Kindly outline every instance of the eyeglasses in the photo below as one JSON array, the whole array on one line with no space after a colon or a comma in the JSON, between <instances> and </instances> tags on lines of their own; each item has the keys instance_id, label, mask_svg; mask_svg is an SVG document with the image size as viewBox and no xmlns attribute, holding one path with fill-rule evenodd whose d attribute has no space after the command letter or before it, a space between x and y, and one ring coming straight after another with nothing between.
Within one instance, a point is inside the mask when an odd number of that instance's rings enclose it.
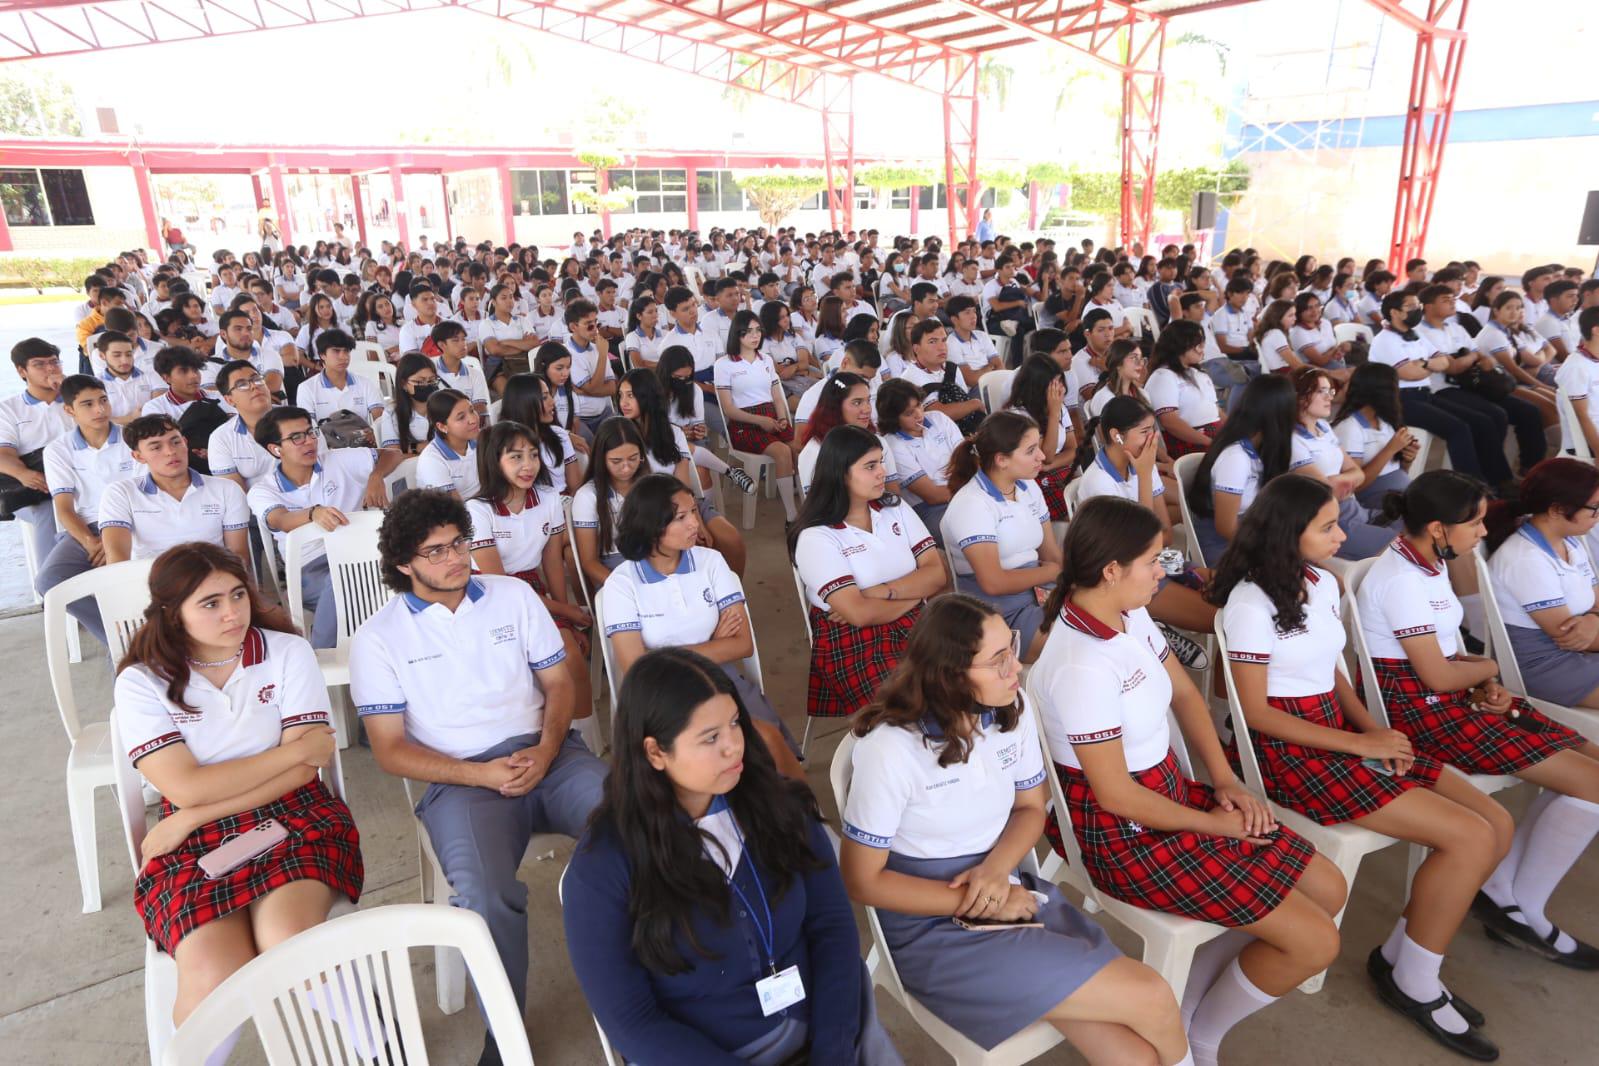
<instances>
[{"instance_id":1,"label":"eyeglasses","mask_svg":"<svg viewBox=\"0 0 1599 1066\"><path fill-rule=\"evenodd\" d=\"M1002 678L1008 679L1015 674L1019 666L1020 632L1013 629L1011 633L1011 641L1009 646L987 661L976 664L979 668L994 670Z\"/></svg>"},{"instance_id":2,"label":"eyeglasses","mask_svg":"<svg viewBox=\"0 0 1599 1066\"><path fill-rule=\"evenodd\" d=\"M438 564L442 562L449 556L463 556L467 554L470 542L466 536L459 536L448 543L422 548L416 553L416 557L424 559L431 564Z\"/></svg>"},{"instance_id":3,"label":"eyeglasses","mask_svg":"<svg viewBox=\"0 0 1599 1066\"><path fill-rule=\"evenodd\" d=\"M1594 504L1580 505L1575 509L1574 514L1578 511L1586 511L1594 518L1599 519L1599 503Z\"/></svg>"},{"instance_id":4,"label":"eyeglasses","mask_svg":"<svg viewBox=\"0 0 1599 1066\"><path fill-rule=\"evenodd\" d=\"M1336 388L1324 387L1313 390L1313 395L1320 396L1332 397L1336 395Z\"/></svg>"},{"instance_id":5,"label":"eyeglasses","mask_svg":"<svg viewBox=\"0 0 1599 1066\"><path fill-rule=\"evenodd\" d=\"M296 445L300 445L316 438L318 433L314 430L306 430L287 434L282 437L283 442Z\"/></svg>"},{"instance_id":6,"label":"eyeglasses","mask_svg":"<svg viewBox=\"0 0 1599 1066\"><path fill-rule=\"evenodd\" d=\"M59 369L62 365L60 358L51 358L47 359L37 358L28 360L26 366L31 369L48 370Z\"/></svg>"},{"instance_id":7,"label":"eyeglasses","mask_svg":"<svg viewBox=\"0 0 1599 1066\"><path fill-rule=\"evenodd\" d=\"M247 389L252 390L266 384L263 378L258 376L254 376L249 378L238 380L231 384L227 391L230 393L237 391Z\"/></svg>"}]
</instances>

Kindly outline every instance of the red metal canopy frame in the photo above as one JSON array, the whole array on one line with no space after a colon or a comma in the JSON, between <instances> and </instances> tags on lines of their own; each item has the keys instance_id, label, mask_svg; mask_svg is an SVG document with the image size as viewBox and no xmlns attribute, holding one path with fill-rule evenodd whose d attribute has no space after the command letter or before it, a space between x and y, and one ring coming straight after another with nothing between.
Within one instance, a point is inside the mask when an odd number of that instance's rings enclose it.
<instances>
[{"instance_id":1,"label":"red metal canopy frame","mask_svg":"<svg viewBox=\"0 0 1599 1066\"><path fill-rule=\"evenodd\" d=\"M948 233L974 232L978 216L979 65L983 54L1040 40L1068 47L1118 72L1122 82L1120 240L1147 245L1152 231L1164 81L1162 63L1167 24L1175 18L1256 0L100 0L0 0L0 63L323 24L429 10L462 9L807 108L821 117L829 215L835 228L853 227L854 80L860 74L881 76L940 97ZM1398 266L1424 249L1464 52L1467 0L1365 0L1417 35L1390 251L1390 262Z\"/></svg>"}]
</instances>

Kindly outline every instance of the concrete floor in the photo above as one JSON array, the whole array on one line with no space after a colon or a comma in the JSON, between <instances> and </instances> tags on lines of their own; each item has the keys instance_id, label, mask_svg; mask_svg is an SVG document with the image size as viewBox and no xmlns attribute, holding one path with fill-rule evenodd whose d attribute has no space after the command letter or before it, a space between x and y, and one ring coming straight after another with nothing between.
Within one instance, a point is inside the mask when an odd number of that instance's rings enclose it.
<instances>
[{"instance_id":1,"label":"concrete floor","mask_svg":"<svg viewBox=\"0 0 1599 1066\"><path fill-rule=\"evenodd\" d=\"M138 1064L146 1057L142 999L142 932L131 906L131 875L115 811L106 792L98 803L103 910L82 915L63 791L66 744L43 667L41 618L35 614L0 620L0 672L10 693L0 722L0 822L0 896L10 904L0 960L0 1064ZM1404 852L1392 847L1368 860L1353 890L1342 956L1318 995L1294 994L1239 1026L1224 1047L1227 1066L1308 1063L1330 1066L1406 1066L1457 1061L1377 1002L1364 974L1365 955L1387 932L1403 899ZM1515 1066L1592 1066L1599 1061L1599 1025L1592 1012L1599 975L1570 972L1487 940L1474 924L1458 936L1444 975L1451 987L1490 1015L1488 1032L1505 1050L1501 1062ZM530 887L533 957L527 1030L537 1061L571 1066L603 1062L584 1002L566 961L555 884L566 855L528 862L522 872ZM797 601L779 540L781 515L775 501L763 500L746 581L770 692L796 733L802 728L808 652ZM417 900L415 827L398 782L379 771L367 750L353 746L343 757L349 798L362 834L367 877L363 906ZM415 958L432 1061L448 1066L475 1063L483 1030L474 1009L443 1018L432 1004L431 952ZM1599 940L1599 857L1592 849L1557 893L1550 911L1565 928L1589 941ZM949 1062L895 1003L879 995L881 1015L909 1064ZM74 668L88 718L103 716L109 703L109 672L99 660ZM830 816L835 812L825 773L837 736L813 742L811 782ZM1142 945L1107 918L1113 940L1135 957ZM1082 1061L1065 1046L1038 1061L1052 1065ZM1515 813L1525 805L1530 791L1522 787L1505 799ZM261 1062L260 1050L243 1045L234 1061Z\"/></svg>"}]
</instances>

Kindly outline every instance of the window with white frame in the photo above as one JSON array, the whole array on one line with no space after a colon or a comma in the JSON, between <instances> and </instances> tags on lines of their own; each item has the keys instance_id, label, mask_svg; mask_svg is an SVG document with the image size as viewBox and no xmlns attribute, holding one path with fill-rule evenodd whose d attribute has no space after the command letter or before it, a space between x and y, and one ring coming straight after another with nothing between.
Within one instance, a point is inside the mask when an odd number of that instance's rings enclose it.
<instances>
[{"instance_id":1,"label":"window with white frame","mask_svg":"<svg viewBox=\"0 0 1599 1066\"><path fill-rule=\"evenodd\" d=\"M39 226L93 226L95 221L82 170L72 169L0 168L0 200L8 226L34 227Z\"/></svg>"}]
</instances>

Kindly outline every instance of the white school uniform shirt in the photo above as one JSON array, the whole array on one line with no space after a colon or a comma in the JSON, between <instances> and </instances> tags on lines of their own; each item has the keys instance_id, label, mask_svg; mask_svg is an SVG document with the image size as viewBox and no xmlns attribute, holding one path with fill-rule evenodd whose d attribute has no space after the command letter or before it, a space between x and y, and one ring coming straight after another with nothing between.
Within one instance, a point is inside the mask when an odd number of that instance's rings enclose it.
<instances>
[{"instance_id":1,"label":"white school uniform shirt","mask_svg":"<svg viewBox=\"0 0 1599 1066\"><path fill-rule=\"evenodd\" d=\"M1346 634L1340 615L1340 596L1336 580L1328 571L1306 565L1303 578L1306 594L1304 624L1285 633L1276 626L1277 613L1268 595L1253 582L1242 582L1231 591L1221 620L1231 662L1267 666L1267 695L1279 697L1296 697L1324 694L1334 689L1336 663L1345 646Z\"/></svg>"},{"instance_id":2,"label":"white school uniform shirt","mask_svg":"<svg viewBox=\"0 0 1599 1066\"><path fill-rule=\"evenodd\" d=\"M757 355L755 359L747 361L739 357L725 356L716 360L713 371L713 381L718 393L727 391L735 408L746 410L762 404L772 404L772 387L779 379L772 359L765 355Z\"/></svg>"},{"instance_id":3,"label":"white school uniform shirt","mask_svg":"<svg viewBox=\"0 0 1599 1066\"><path fill-rule=\"evenodd\" d=\"M856 743L851 755L854 776L843 815L843 835L856 843L913 858L942 858L987 854L1007 825L1017 792L1041 786L1047 772L1033 719L1018 693L1019 717L1010 732L1001 732L989 711L978 717L966 761L939 766L943 735L927 720L915 726L878 725Z\"/></svg>"},{"instance_id":4,"label":"white school uniform shirt","mask_svg":"<svg viewBox=\"0 0 1599 1066\"><path fill-rule=\"evenodd\" d=\"M208 442L207 458L213 475L238 474L250 488L274 469L277 461L256 441L240 415L236 415L212 431Z\"/></svg>"},{"instance_id":5,"label":"white school uniform shirt","mask_svg":"<svg viewBox=\"0 0 1599 1066\"><path fill-rule=\"evenodd\" d=\"M1253 324L1253 319L1247 308L1235 310L1228 304L1224 302L1210 317L1210 326L1214 335L1223 339L1232 347L1247 346Z\"/></svg>"},{"instance_id":6,"label":"white school uniform shirt","mask_svg":"<svg viewBox=\"0 0 1599 1066\"><path fill-rule=\"evenodd\" d=\"M997 350L991 340L985 333L974 330L970 338L963 340L955 330L951 329L948 334L947 348L949 360L974 370L982 369L988 366L991 360L997 357Z\"/></svg>"},{"instance_id":7,"label":"white school uniform shirt","mask_svg":"<svg viewBox=\"0 0 1599 1066\"><path fill-rule=\"evenodd\" d=\"M476 406L486 406L489 401L486 382L481 382L477 376L472 373L471 365L463 359L459 371L451 371L446 367L442 356L432 358L433 365L440 379L440 387L455 389L463 393Z\"/></svg>"},{"instance_id":8,"label":"white school uniform shirt","mask_svg":"<svg viewBox=\"0 0 1599 1066\"><path fill-rule=\"evenodd\" d=\"M1073 406L1080 406L1082 400L1081 391L1095 385L1098 381L1101 371L1093 365L1093 353L1086 346L1074 353L1066 373L1067 393Z\"/></svg>"},{"instance_id":9,"label":"white school uniform shirt","mask_svg":"<svg viewBox=\"0 0 1599 1066\"><path fill-rule=\"evenodd\" d=\"M364 333L364 339L377 344L384 349L399 348L401 343L401 327L391 324L380 324L374 321L366 323Z\"/></svg>"},{"instance_id":10,"label":"white school uniform shirt","mask_svg":"<svg viewBox=\"0 0 1599 1066\"><path fill-rule=\"evenodd\" d=\"M1136 467L1130 465L1126 471L1118 471L1106 452L1102 449L1096 452L1094 460L1083 472L1078 493L1079 504L1096 496L1112 495L1121 497L1135 503L1139 502L1141 483ZM1164 493L1163 481L1157 476L1152 479L1152 500L1160 498Z\"/></svg>"},{"instance_id":11,"label":"white school uniform shirt","mask_svg":"<svg viewBox=\"0 0 1599 1066\"><path fill-rule=\"evenodd\" d=\"M120 672L114 686L114 714L131 763L173 744L184 743L197 764L208 765L258 755L281 745L283 731L297 726L330 724L330 703L314 651L305 639L297 635L250 627L243 642L239 664L219 688L193 670L182 694L186 709L168 695L168 682L140 663Z\"/></svg>"},{"instance_id":12,"label":"white school uniform shirt","mask_svg":"<svg viewBox=\"0 0 1599 1066\"><path fill-rule=\"evenodd\" d=\"M543 728L545 696L533 673L555 667L565 659L564 645L552 618L529 585L516 577L481 574L469 580L464 598L453 613L441 604L430 604L409 592L397 594L355 632L350 653L351 693L360 715L403 714L407 738L447 756L462 759L477 755L511 738L539 733Z\"/></svg>"},{"instance_id":13,"label":"white school uniform shirt","mask_svg":"<svg viewBox=\"0 0 1599 1066\"><path fill-rule=\"evenodd\" d=\"M728 335L732 326L732 317L726 315L717 307L700 314L698 322L699 328L705 335L708 343L714 345L714 351L718 357L725 353Z\"/></svg>"},{"instance_id":14,"label":"white school uniform shirt","mask_svg":"<svg viewBox=\"0 0 1599 1066\"><path fill-rule=\"evenodd\" d=\"M1536 325L1548 311L1548 300L1540 299L1535 300L1523 294L1523 299L1525 308L1524 321Z\"/></svg>"},{"instance_id":15,"label":"white school uniform shirt","mask_svg":"<svg viewBox=\"0 0 1599 1066\"><path fill-rule=\"evenodd\" d=\"M1269 372L1286 368L1290 365L1281 353L1282 349L1291 347L1285 334L1279 329L1273 329L1263 335L1258 344L1258 350L1262 371Z\"/></svg>"},{"instance_id":16,"label":"white school uniform shirt","mask_svg":"<svg viewBox=\"0 0 1599 1066\"><path fill-rule=\"evenodd\" d=\"M653 336L644 334L641 327L627 333L623 339L622 344L624 351L632 353L631 363L635 368L654 364L659 360L661 351L667 346L668 335L665 331L658 328Z\"/></svg>"},{"instance_id":17,"label":"white school uniform shirt","mask_svg":"<svg viewBox=\"0 0 1599 1066\"><path fill-rule=\"evenodd\" d=\"M1585 346L1576 348L1559 366L1555 376L1556 386L1572 400L1590 400L1599 381L1599 361ZM1599 415L1590 408L1586 418L1599 424Z\"/></svg>"},{"instance_id":18,"label":"white school uniform shirt","mask_svg":"<svg viewBox=\"0 0 1599 1066\"><path fill-rule=\"evenodd\" d=\"M303 380L296 390L296 405L311 413L315 425L342 410L352 412L369 421L383 411L384 403L375 385L368 380L346 372L346 388L338 389L324 372Z\"/></svg>"},{"instance_id":19,"label":"white school uniform shirt","mask_svg":"<svg viewBox=\"0 0 1599 1066\"><path fill-rule=\"evenodd\" d=\"M246 496L250 509L259 521L277 510L300 511L315 506L330 507L349 515L362 509L366 483L375 469L376 449L344 448L330 451L314 464L311 479L303 486L297 485L284 474L280 463L275 463L270 475L255 482ZM307 561L321 557L325 549L319 537L306 545L303 556ZM286 553L287 532L272 530L280 552Z\"/></svg>"},{"instance_id":20,"label":"white school uniform shirt","mask_svg":"<svg viewBox=\"0 0 1599 1066\"><path fill-rule=\"evenodd\" d=\"M1331 352L1337 345L1332 323L1324 316L1318 323L1317 329L1310 329L1296 324L1290 331L1290 342L1293 350L1302 360L1309 361L1303 350L1308 346L1314 346L1319 354L1324 356Z\"/></svg>"},{"instance_id":21,"label":"white school uniform shirt","mask_svg":"<svg viewBox=\"0 0 1599 1066\"><path fill-rule=\"evenodd\" d=\"M132 533L132 558L155 557L176 544L199 540L222 546L225 533L249 528L251 516L244 492L230 479L204 475L192 470L182 499L176 499L158 487L149 473L114 482L103 490L97 522L102 531L109 527L125 528Z\"/></svg>"},{"instance_id":22,"label":"white school uniform shirt","mask_svg":"<svg viewBox=\"0 0 1599 1066\"><path fill-rule=\"evenodd\" d=\"M526 322L513 314L509 321L503 322L493 315L487 315L473 323L466 323L470 336L474 337L480 347L489 340L504 341L522 341L528 334Z\"/></svg>"},{"instance_id":23,"label":"white school uniform shirt","mask_svg":"<svg viewBox=\"0 0 1599 1066\"><path fill-rule=\"evenodd\" d=\"M565 485L565 465L577 462L578 454L571 441L571 436L564 428L552 424L549 428L553 431L558 441L559 454L552 452L541 439L539 445L540 461L550 472L558 488Z\"/></svg>"},{"instance_id":24,"label":"white school uniform shirt","mask_svg":"<svg viewBox=\"0 0 1599 1066\"><path fill-rule=\"evenodd\" d=\"M40 400L25 390L20 393L0 400L0 447L12 447L21 456L38 450L75 428L65 413L65 406L59 398L48 402Z\"/></svg>"},{"instance_id":25,"label":"white school uniform shirt","mask_svg":"<svg viewBox=\"0 0 1599 1066\"><path fill-rule=\"evenodd\" d=\"M181 423L182 416L193 404L206 401L198 396L195 400L179 401L175 394L169 388L150 396L141 409L141 415L159 414L168 416L175 422Z\"/></svg>"},{"instance_id":26,"label":"white school uniform shirt","mask_svg":"<svg viewBox=\"0 0 1599 1066\"><path fill-rule=\"evenodd\" d=\"M1112 287L1114 299L1122 308L1139 308L1147 306L1147 298L1146 287L1141 287L1136 284L1132 287L1125 287L1119 282L1113 281Z\"/></svg>"},{"instance_id":27,"label":"white school uniform shirt","mask_svg":"<svg viewBox=\"0 0 1599 1066\"><path fill-rule=\"evenodd\" d=\"M159 378L135 365L128 378L119 378L109 370L103 370L96 375L105 386L113 418L121 418L140 411L156 390L163 387Z\"/></svg>"},{"instance_id":28,"label":"white school uniform shirt","mask_svg":"<svg viewBox=\"0 0 1599 1066\"><path fill-rule=\"evenodd\" d=\"M939 411L925 411L923 421L923 434L919 438L900 430L887 435L896 468L900 475L903 493L912 504L925 502L914 490L916 480L927 476L936 487L947 484L947 467L954 450L962 445L964 438L953 420Z\"/></svg>"},{"instance_id":29,"label":"white school uniform shirt","mask_svg":"<svg viewBox=\"0 0 1599 1066\"><path fill-rule=\"evenodd\" d=\"M1010 570L1038 565L1038 554L1049 519L1048 505L1036 483L1030 480L1018 480L1015 484L1015 500L1006 499L981 470L950 499L941 524L945 544L950 547L956 575L972 575L974 571L964 551L973 544L988 543L997 547L1001 569Z\"/></svg>"},{"instance_id":30,"label":"white school uniform shirt","mask_svg":"<svg viewBox=\"0 0 1599 1066\"><path fill-rule=\"evenodd\" d=\"M1366 641L1372 658L1406 660L1408 656L1399 641L1417 635L1434 634L1444 657L1452 657L1458 650L1458 630L1465 613L1451 586L1446 570L1428 565L1404 537L1397 537L1376 559L1362 584L1357 597Z\"/></svg>"},{"instance_id":31,"label":"white school uniform shirt","mask_svg":"<svg viewBox=\"0 0 1599 1066\"><path fill-rule=\"evenodd\" d=\"M1534 323L1534 332L1547 340L1563 339L1568 353L1573 352L1582 339L1578 326L1578 312L1574 311L1566 316L1562 317L1546 310Z\"/></svg>"},{"instance_id":32,"label":"white school uniform shirt","mask_svg":"<svg viewBox=\"0 0 1599 1066\"><path fill-rule=\"evenodd\" d=\"M781 365L785 366L796 363L798 359L795 334L791 332L782 337L774 339L770 338L763 339L760 348L761 354L771 359L775 367Z\"/></svg>"},{"instance_id":33,"label":"white school uniform shirt","mask_svg":"<svg viewBox=\"0 0 1599 1066\"><path fill-rule=\"evenodd\" d=\"M1344 453L1362 466L1373 458L1385 447L1395 434L1395 428L1376 416L1369 422L1364 415L1357 411L1334 425L1334 432ZM1385 464L1376 476L1381 477L1400 469L1399 458L1393 457Z\"/></svg>"},{"instance_id":34,"label":"white school uniform shirt","mask_svg":"<svg viewBox=\"0 0 1599 1066\"><path fill-rule=\"evenodd\" d=\"M544 549L550 540L565 533L565 518L560 493L552 487L540 488L536 485L526 490L523 509L514 515L500 500L490 501L477 496L465 502L471 521L471 547L474 551L492 546L497 549L506 574L517 574L536 569L541 565Z\"/></svg>"},{"instance_id":35,"label":"white school uniform shirt","mask_svg":"<svg viewBox=\"0 0 1599 1066\"><path fill-rule=\"evenodd\" d=\"M1134 774L1163 762L1171 748L1168 717L1173 690L1164 663L1171 652L1163 634L1143 607L1123 615L1124 631L1118 632L1068 601L1062 608L1028 681L1041 702L1038 708L1051 756L1059 765L1082 769L1075 747L1120 740L1128 770Z\"/></svg>"},{"instance_id":36,"label":"white school uniform shirt","mask_svg":"<svg viewBox=\"0 0 1599 1066\"><path fill-rule=\"evenodd\" d=\"M358 304L346 304L342 296L332 301L336 319L340 326L347 329L352 321L358 308Z\"/></svg>"},{"instance_id":37,"label":"white school uniform shirt","mask_svg":"<svg viewBox=\"0 0 1599 1066\"><path fill-rule=\"evenodd\" d=\"M377 423L377 438L379 447L398 446L400 441L397 418L392 406L386 408ZM413 443L426 441L428 433L427 419L421 408L414 406L410 418L410 430Z\"/></svg>"},{"instance_id":38,"label":"white school uniform shirt","mask_svg":"<svg viewBox=\"0 0 1599 1066\"><path fill-rule=\"evenodd\" d=\"M1296 423L1291 443L1290 472L1306 466L1313 466L1324 475L1331 476L1342 470L1345 456L1336 434L1326 422L1318 420L1314 432L1305 428L1302 423Z\"/></svg>"},{"instance_id":39,"label":"white school uniform shirt","mask_svg":"<svg viewBox=\"0 0 1599 1066\"><path fill-rule=\"evenodd\" d=\"M524 317L524 326L529 329L541 340L549 340L559 335L556 330L563 325L561 313L554 310L548 315L541 314L536 307Z\"/></svg>"},{"instance_id":40,"label":"white school uniform shirt","mask_svg":"<svg viewBox=\"0 0 1599 1066\"><path fill-rule=\"evenodd\" d=\"M399 348L402 355L415 351L422 351L425 345L431 338L432 329L438 322L425 324L408 318L405 324L401 327ZM406 307L409 309L409 300Z\"/></svg>"},{"instance_id":41,"label":"white school uniform shirt","mask_svg":"<svg viewBox=\"0 0 1599 1066\"><path fill-rule=\"evenodd\" d=\"M1115 392L1108 384L1099 387L1081 407L1084 417L1091 419L1096 418L1100 415L1111 400L1122 394ZM1140 386L1136 388L1136 397L1148 404L1150 400L1145 390ZM1068 406L1079 406L1077 403Z\"/></svg>"},{"instance_id":42,"label":"white school uniform shirt","mask_svg":"<svg viewBox=\"0 0 1599 1066\"><path fill-rule=\"evenodd\" d=\"M903 502L887 505L873 500L869 508L872 529L868 532L847 523L806 528L796 542L795 565L804 585L808 604L825 611L828 597L848 586L867 588L900 578L914 571L921 554L937 546L913 508Z\"/></svg>"},{"instance_id":43,"label":"white school uniform shirt","mask_svg":"<svg viewBox=\"0 0 1599 1066\"><path fill-rule=\"evenodd\" d=\"M1523 329L1511 336L1501 324L1488 319L1475 339L1477 351L1495 357L1508 350L1518 365L1523 354L1540 352L1544 346L1545 338L1534 332ZM1575 353L1576 345L1572 344L1568 351L1568 356Z\"/></svg>"},{"instance_id":44,"label":"white school uniform shirt","mask_svg":"<svg viewBox=\"0 0 1599 1066\"><path fill-rule=\"evenodd\" d=\"M648 560L622 562L603 585L605 637L624 632L638 632L646 649L699 644L710 640L723 610L746 601L742 586L718 551L697 546L681 553L677 568L666 575L655 570Z\"/></svg>"},{"instance_id":45,"label":"white school uniform shirt","mask_svg":"<svg viewBox=\"0 0 1599 1066\"><path fill-rule=\"evenodd\" d=\"M1374 337L1369 349L1369 358L1375 362L1385 363L1398 368L1412 361L1424 361L1436 355L1437 351L1432 343L1418 335L1411 339L1391 329L1384 328ZM1416 380L1399 379L1399 388L1425 388L1431 391L1437 391L1447 386L1443 372L1432 372L1427 377Z\"/></svg>"},{"instance_id":46,"label":"white school uniform shirt","mask_svg":"<svg viewBox=\"0 0 1599 1066\"><path fill-rule=\"evenodd\" d=\"M1085 316L1095 310L1103 310L1110 314L1113 328L1120 329L1125 321L1125 312L1121 304L1113 300L1107 304L1101 304L1090 302L1085 305L1083 312Z\"/></svg>"},{"instance_id":47,"label":"white school uniform shirt","mask_svg":"<svg viewBox=\"0 0 1599 1066\"><path fill-rule=\"evenodd\" d=\"M1358 301L1351 301L1343 299L1336 298L1323 301L1323 320L1335 326L1343 323L1360 321L1359 314Z\"/></svg>"},{"instance_id":48,"label":"white school uniform shirt","mask_svg":"<svg viewBox=\"0 0 1599 1066\"><path fill-rule=\"evenodd\" d=\"M573 495L571 518L573 529L586 529L599 530L598 516L597 492L593 482L589 480L579 487ZM614 536L618 526L620 513L625 497L613 489L609 494L609 505L611 517L610 527L613 535L612 551L615 551Z\"/></svg>"},{"instance_id":49,"label":"white school uniform shirt","mask_svg":"<svg viewBox=\"0 0 1599 1066\"><path fill-rule=\"evenodd\" d=\"M1175 411L1187 425L1197 428L1212 424L1221 417L1214 384L1207 374L1191 370L1184 376L1167 367L1161 367L1150 374L1144 387L1144 392L1157 414Z\"/></svg>"},{"instance_id":50,"label":"white school uniform shirt","mask_svg":"<svg viewBox=\"0 0 1599 1066\"><path fill-rule=\"evenodd\" d=\"M212 290L210 296L211 307L219 313L227 310L233 299L239 292L238 288L218 284Z\"/></svg>"},{"instance_id":51,"label":"white school uniform shirt","mask_svg":"<svg viewBox=\"0 0 1599 1066\"><path fill-rule=\"evenodd\" d=\"M818 361L830 372L836 372L841 364L844 346L842 339L828 334L813 334L810 347Z\"/></svg>"},{"instance_id":52,"label":"white school uniform shirt","mask_svg":"<svg viewBox=\"0 0 1599 1066\"><path fill-rule=\"evenodd\" d=\"M1452 356L1459 350L1476 351L1476 342L1452 314L1444 322L1442 326L1432 326L1424 320L1416 328L1414 332L1439 352L1446 353ZM1434 385L1435 390L1441 386Z\"/></svg>"},{"instance_id":53,"label":"white school uniform shirt","mask_svg":"<svg viewBox=\"0 0 1599 1066\"><path fill-rule=\"evenodd\" d=\"M1239 517L1245 512L1261 488L1263 464L1249 440L1238 440L1221 451L1211 469L1212 491L1240 496Z\"/></svg>"},{"instance_id":54,"label":"white school uniform shirt","mask_svg":"<svg viewBox=\"0 0 1599 1066\"><path fill-rule=\"evenodd\" d=\"M609 359L601 359L597 345L591 344L585 349L578 349L570 338L564 343L572 358L571 383L575 390L588 384L596 373L602 374L602 380L609 381L616 379ZM613 410L611 398L588 396L574 391L573 397L578 418L595 418L608 414Z\"/></svg>"},{"instance_id":55,"label":"white school uniform shirt","mask_svg":"<svg viewBox=\"0 0 1599 1066\"><path fill-rule=\"evenodd\" d=\"M442 437L434 437L419 454L416 471L417 487L453 489L463 501L477 495L480 489L477 468L477 441L470 441L465 455L457 454Z\"/></svg>"},{"instance_id":56,"label":"white school uniform shirt","mask_svg":"<svg viewBox=\"0 0 1599 1066\"><path fill-rule=\"evenodd\" d=\"M796 468L802 493L808 493L814 477L814 473L821 447L821 441L813 437L808 439L796 460ZM899 477L892 450L885 436L879 434L878 438L883 450L882 462L884 467L888 491L897 491Z\"/></svg>"},{"instance_id":57,"label":"white school uniform shirt","mask_svg":"<svg viewBox=\"0 0 1599 1066\"><path fill-rule=\"evenodd\" d=\"M1531 614L1563 605L1575 616L1588 613L1594 609L1596 576L1586 546L1580 537L1566 537L1564 545L1568 560L1561 560L1542 533L1529 521L1523 521L1515 533L1504 541L1489 561L1495 598L1506 626L1539 629Z\"/></svg>"},{"instance_id":58,"label":"white school uniform shirt","mask_svg":"<svg viewBox=\"0 0 1599 1066\"><path fill-rule=\"evenodd\" d=\"M696 386L692 391L691 413L685 414L680 412L675 398L669 398L667 404L667 410L669 421L681 428L686 428L697 425L703 425L705 421L704 408L705 393Z\"/></svg>"},{"instance_id":59,"label":"white school uniform shirt","mask_svg":"<svg viewBox=\"0 0 1599 1066\"><path fill-rule=\"evenodd\" d=\"M662 350L668 347L680 345L688 349L693 356L696 375L712 368L716 360L721 357L721 348L713 347L714 341L707 333L703 325L696 325L696 329L690 334L674 324L673 328L668 331L661 345Z\"/></svg>"},{"instance_id":60,"label":"white school uniform shirt","mask_svg":"<svg viewBox=\"0 0 1599 1066\"><path fill-rule=\"evenodd\" d=\"M93 524L98 520L100 498L105 488L112 483L132 477L136 471L136 462L123 439L121 427L113 424L105 443L97 448L90 445L79 429L75 428L46 446L44 454L44 472L51 496L72 495L74 510L87 523Z\"/></svg>"}]
</instances>

